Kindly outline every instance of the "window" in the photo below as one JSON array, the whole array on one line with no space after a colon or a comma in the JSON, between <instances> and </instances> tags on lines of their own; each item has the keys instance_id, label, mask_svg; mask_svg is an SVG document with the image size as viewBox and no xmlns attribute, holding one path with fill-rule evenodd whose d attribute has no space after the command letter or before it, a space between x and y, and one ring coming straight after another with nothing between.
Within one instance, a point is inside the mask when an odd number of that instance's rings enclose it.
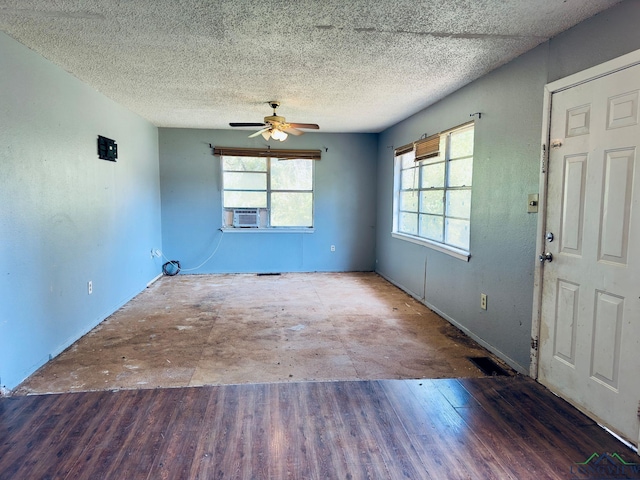
<instances>
[{"instance_id":1,"label":"window","mask_svg":"<svg viewBox=\"0 0 640 480\"><path fill-rule=\"evenodd\" d=\"M394 233L397 237L415 241L468 259L472 185L474 126L471 124L462 126L396 150L395 162L394 207Z\"/></svg>"},{"instance_id":2,"label":"window","mask_svg":"<svg viewBox=\"0 0 640 480\"><path fill-rule=\"evenodd\" d=\"M292 227L313 227L313 159L285 159L222 155L223 195L223 227L241 226L234 223L234 213L242 212L256 214L254 226L259 228ZM250 226L247 222L241 225Z\"/></svg>"}]
</instances>

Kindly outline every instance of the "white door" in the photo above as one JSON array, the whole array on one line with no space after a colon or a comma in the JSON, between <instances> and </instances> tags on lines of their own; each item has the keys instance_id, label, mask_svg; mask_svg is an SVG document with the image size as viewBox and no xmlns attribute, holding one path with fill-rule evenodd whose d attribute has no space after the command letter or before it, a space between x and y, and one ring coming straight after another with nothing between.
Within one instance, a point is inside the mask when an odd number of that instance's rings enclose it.
<instances>
[{"instance_id":1,"label":"white door","mask_svg":"<svg viewBox=\"0 0 640 480\"><path fill-rule=\"evenodd\" d=\"M552 255L552 260L545 262L542 275L542 297L540 326L539 381L587 413L634 443L639 441L640 366L640 167L639 163L640 131L638 106L640 83L640 65L627 68L552 95L548 176L546 232L553 234L545 244L545 251Z\"/></svg>"}]
</instances>

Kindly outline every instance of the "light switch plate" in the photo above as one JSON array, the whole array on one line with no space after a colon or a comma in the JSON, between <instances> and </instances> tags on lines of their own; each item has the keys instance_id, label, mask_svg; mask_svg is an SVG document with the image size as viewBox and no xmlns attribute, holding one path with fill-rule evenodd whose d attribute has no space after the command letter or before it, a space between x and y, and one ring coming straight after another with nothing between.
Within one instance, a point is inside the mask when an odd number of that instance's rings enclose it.
<instances>
[{"instance_id":1,"label":"light switch plate","mask_svg":"<svg viewBox=\"0 0 640 480\"><path fill-rule=\"evenodd\" d=\"M535 193L537 194L529 194L528 197L527 213L537 213L538 211L539 194Z\"/></svg>"}]
</instances>

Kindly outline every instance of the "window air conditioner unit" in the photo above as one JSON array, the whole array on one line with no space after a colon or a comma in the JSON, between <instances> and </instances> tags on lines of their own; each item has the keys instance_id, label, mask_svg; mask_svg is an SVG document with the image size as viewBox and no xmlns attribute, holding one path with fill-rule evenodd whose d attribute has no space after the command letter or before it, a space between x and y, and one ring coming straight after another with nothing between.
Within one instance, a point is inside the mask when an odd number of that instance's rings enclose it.
<instances>
[{"instance_id":1,"label":"window air conditioner unit","mask_svg":"<svg viewBox=\"0 0 640 480\"><path fill-rule=\"evenodd\" d=\"M260 221L260 214L259 209L253 209L244 208L240 209L233 209L233 227L259 227Z\"/></svg>"}]
</instances>

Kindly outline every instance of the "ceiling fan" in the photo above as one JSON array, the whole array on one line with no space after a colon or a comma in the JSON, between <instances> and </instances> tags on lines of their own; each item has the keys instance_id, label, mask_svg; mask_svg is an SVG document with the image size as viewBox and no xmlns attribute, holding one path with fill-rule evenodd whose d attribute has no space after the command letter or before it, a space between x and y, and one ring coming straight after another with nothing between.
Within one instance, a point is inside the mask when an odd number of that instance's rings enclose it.
<instances>
[{"instance_id":1,"label":"ceiling fan","mask_svg":"<svg viewBox=\"0 0 640 480\"><path fill-rule=\"evenodd\" d=\"M273 110L273 115L264 117L264 123L230 123L230 127L264 127L249 136L249 138L255 137L261 134L267 141L271 138L276 140L283 141L287 138L288 134L297 135L302 135L304 132L298 129L319 129L318 124L302 123L287 123L285 118L276 114L276 110L281 104L277 101L269 101L268 103Z\"/></svg>"}]
</instances>

